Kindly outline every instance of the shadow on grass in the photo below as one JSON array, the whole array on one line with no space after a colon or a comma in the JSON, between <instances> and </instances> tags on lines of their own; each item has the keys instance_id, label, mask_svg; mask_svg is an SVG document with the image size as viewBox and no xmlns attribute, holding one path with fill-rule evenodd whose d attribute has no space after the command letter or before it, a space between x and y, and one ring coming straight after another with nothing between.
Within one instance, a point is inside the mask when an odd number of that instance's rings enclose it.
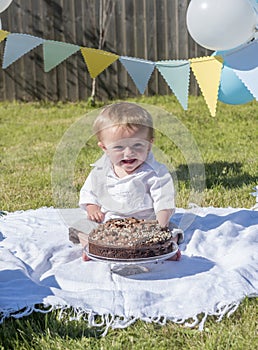
<instances>
[{"instance_id":1,"label":"shadow on grass","mask_svg":"<svg viewBox=\"0 0 258 350\"><path fill-rule=\"evenodd\" d=\"M244 185L250 185L248 184L258 183L258 176L253 176L246 172L243 172L242 163L238 162L215 161L217 162L205 163L206 188L212 188L219 185L225 188L230 189ZM188 165L182 163L176 170L176 174L178 181L183 181L189 185L190 181ZM202 166L198 164L193 164L198 174L198 168Z\"/></svg>"},{"instance_id":2,"label":"shadow on grass","mask_svg":"<svg viewBox=\"0 0 258 350\"><path fill-rule=\"evenodd\" d=\"M98 339L102 338L102 333L104 329L100 327L90 327L87 321L79 320L70 320L68 316L63 315L60 319L60 310L55 310L48 313L34 312L31 315L16 319L12 318L12 317L5 319L0 329L0 348L3 344L5 349L12 349L14 344L19 344L20 348L34 342L38 342L40 345L41 339L47 338L56 339L57 343L62 339L68 339L81 340L82 337ZM42 312L44 309L41 305L37 305L38 309L42 308ZM72 310L67 310L67 314L72 314Z\"/></svg>"}]
</instances>

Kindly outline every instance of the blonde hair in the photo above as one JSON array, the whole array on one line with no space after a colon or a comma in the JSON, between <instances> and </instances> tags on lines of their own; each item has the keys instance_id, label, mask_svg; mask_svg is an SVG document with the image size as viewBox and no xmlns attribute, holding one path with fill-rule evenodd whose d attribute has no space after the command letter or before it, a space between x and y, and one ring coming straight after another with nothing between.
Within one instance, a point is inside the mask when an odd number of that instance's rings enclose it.
<instances>
[{"instance_id":1,"label":"blonde hair","mask_svg":"<svg viewBox=\"0 0 258 350\"><path fill-rule=\"evenodd\" d=\"M109 127L113 126L117 126L127 128L137 128L139 129L144 128L148 128L148 136L150 140L154 138L154 134L153 123L152 117L149 112L140 106L136 104L127 102L120 102L108 106L103 109L102 110L96 119L93 125L93 131L100 141L101 131Z\"/></svg>"}]
</instances>

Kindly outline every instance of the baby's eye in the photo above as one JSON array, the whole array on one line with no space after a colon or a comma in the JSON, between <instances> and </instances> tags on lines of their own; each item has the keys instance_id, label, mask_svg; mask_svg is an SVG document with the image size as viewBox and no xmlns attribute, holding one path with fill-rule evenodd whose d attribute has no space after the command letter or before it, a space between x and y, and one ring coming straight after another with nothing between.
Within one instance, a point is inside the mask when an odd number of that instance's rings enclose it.
<instances>
[{"instance_id":1,"label":"baby's eye","mask_svg":"<svg viewBox=\"0 0 258 350\"><path fill-rule=\"evenodd\" d=\"M137 143L132 146L137 149L144 147L144 144L140 143Z\"/></svg>"},{"instance_id":2,"label":"baby's eye","mask_svg":"<svg viewBox=\"0 0 258 350\"><path fill-rule=\"evenodd\" d=\"M113 146L113 150L118 151L120 151L124 149L124 147L120 145L115 145L117 146Z\"/></svg>"}]
</instances>

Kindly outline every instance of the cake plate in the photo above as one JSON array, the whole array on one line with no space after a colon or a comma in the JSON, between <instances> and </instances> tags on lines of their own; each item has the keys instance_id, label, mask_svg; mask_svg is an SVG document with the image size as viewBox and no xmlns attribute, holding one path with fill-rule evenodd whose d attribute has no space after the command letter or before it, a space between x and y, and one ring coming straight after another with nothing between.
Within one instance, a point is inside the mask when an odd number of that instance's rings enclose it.
<instances>
[{"instance_id":1,"label":"cake plate","mask_svg":"<svg viewBox=\"0 0 258 350\"><path fill-rule=\"evenodd\" d=\"M146 264L155 263L161 262L170 258L176 255L178 251L178 244L174 243L173 251L169 253L157 256L145 258L133 259L127 259L111 258L98 256L90 253L89 254L88 247L84 248L87 255L91 260L103 263L110 263L111 272L116 273L123 276L127 276L137 274L149 272L150 268L146 266Z\"/></svg>"}]
</instances>

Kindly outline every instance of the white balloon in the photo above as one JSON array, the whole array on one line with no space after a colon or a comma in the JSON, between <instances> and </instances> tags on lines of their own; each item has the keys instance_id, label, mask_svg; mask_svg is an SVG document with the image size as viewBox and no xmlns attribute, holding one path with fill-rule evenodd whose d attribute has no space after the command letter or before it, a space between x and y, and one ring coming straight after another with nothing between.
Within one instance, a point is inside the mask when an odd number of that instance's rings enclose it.
<instances>
[{"instance_id":1,"label":"white balloon","mask_svg":"<svg viewBox=\"0 0 258 350\"><path fill-rule=\"evenodd\" d=\"M13 0L0 0L0 13L7 9Z\"/></svg>"},{"instance_id":2,"label":"white balloon","mask_svg":"<svg viewBox=\"0 0 258 350\"><path fill-rule=\"evenodd\" d=\"M249 1L245 0L191 0L187 10L186 20L188 30L193 39L199 44L204 47L213 50L229 50L247 42L255 37L255 29L257 22L256 11Z\"/></svg>"}]
</instances>

